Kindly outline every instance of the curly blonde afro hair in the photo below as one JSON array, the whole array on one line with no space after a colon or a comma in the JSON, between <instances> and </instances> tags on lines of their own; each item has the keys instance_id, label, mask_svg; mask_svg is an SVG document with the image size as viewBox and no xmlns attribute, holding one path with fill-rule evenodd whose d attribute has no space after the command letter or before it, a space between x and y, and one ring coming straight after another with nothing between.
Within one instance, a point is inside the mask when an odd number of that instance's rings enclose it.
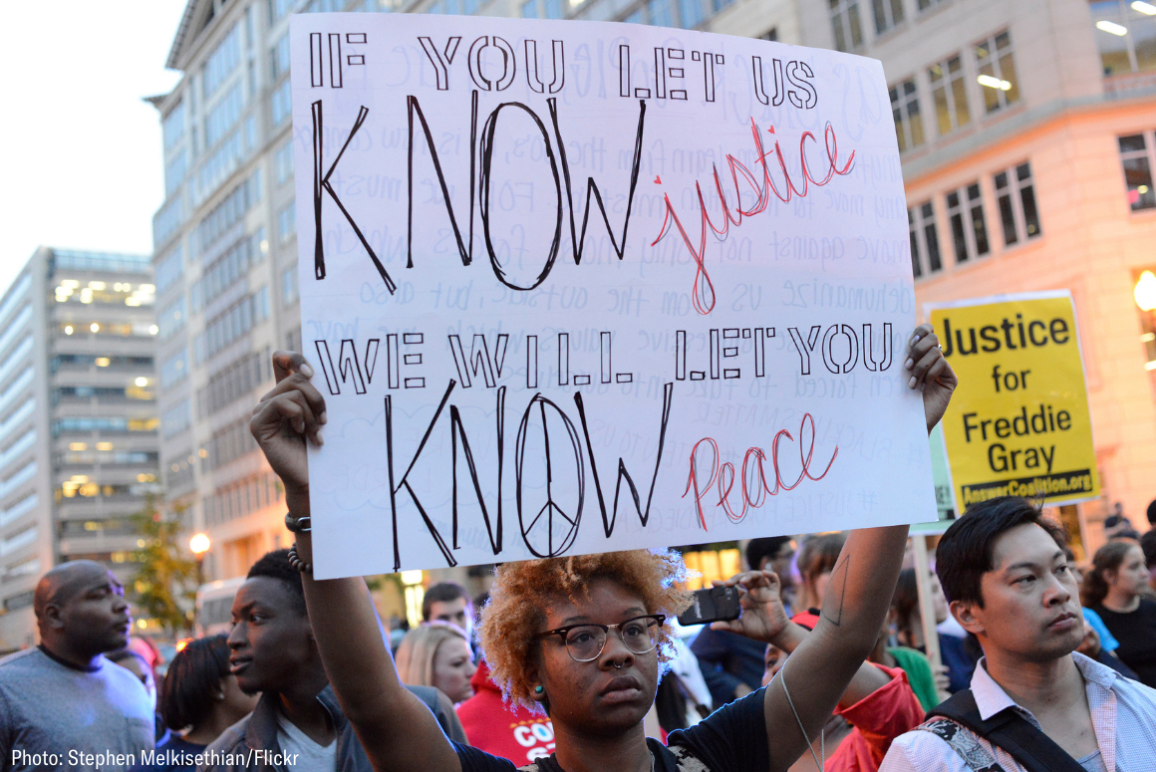
<instances>
[{"instance_id":1,"label":"curly blonde afro hair","mask_svg":"<svg viewBox=\"0 0 1156 772\"><path fill-rule=\"evenodd\" d=\"M581 556L535 560L504 564L497 569L489 600L482 614L479 637L493 679L508 700L533 710L541 710L531 696L532 683L528 675L530 665L537 661L540 641L533 637L545 626L547 605L561 597L575 602L588 596L590 584L596 580L611 579L640 596L649 612L675 617L690 605L691 595L685 588L686 568L680 555L671 551L634 550ZM669 637L665 627L660 628L658 654L660 665L674 656L669 649Z\"/></svg>"}]
</instances>

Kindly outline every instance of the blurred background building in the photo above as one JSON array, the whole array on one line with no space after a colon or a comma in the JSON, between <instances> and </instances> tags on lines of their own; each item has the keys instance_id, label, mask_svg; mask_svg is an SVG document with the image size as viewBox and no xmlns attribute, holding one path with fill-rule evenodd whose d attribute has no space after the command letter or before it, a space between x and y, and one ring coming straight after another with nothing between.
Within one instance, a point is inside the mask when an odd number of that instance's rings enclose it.
<instances>
[{"instance_id":1,"label":"blurred background building","mask_svg":"<svg viewBox=\"0 0 1156 772\"><path fill-rule=\"evenodd\" d=\"M641 0L421 0L394 4L386 0L189 0L167 64L185 74L172 93L153 99L163 124L167 200L154 219L158 313L162 471L168 499L191 504L195 527L211 537L205 573L216 580L239 576L264 551L285 544L281 495L246 427L253 403L273 384L268 362L272 349L300 347L290 109L288 15L297 12L338 11L456 13L538 18L619 21L697 29L842 50L882 60L891 90L893 112L902 158L908 208L917 299L924 302L1039 289L1070 288L1076 298L1105 500L1065 511L1066 518L1086 524L1094 548L1097 522L1116 501L1139 526L1156 478L1156 323L1133 299L1142 271L1156 265L1156 196L1151 175L1156 137L1156 6L1140 1L1032 0Z\"/></svg>"},{"instance_id":2,"label":"blurred background building","mask_svg":"<svg viewBox=\"0 0 1156 772\"><path fill-rule=\"evenodd\" d=\"M159 490L154 348L157 331L150 257L41 248L34 254L0 301L0 651L34 644L33 590L40 575L61 561L86 558L107 563L126 586L131 581L137 537L129 517L145 508L145 495Z\"/></svg>"}]
</instances>

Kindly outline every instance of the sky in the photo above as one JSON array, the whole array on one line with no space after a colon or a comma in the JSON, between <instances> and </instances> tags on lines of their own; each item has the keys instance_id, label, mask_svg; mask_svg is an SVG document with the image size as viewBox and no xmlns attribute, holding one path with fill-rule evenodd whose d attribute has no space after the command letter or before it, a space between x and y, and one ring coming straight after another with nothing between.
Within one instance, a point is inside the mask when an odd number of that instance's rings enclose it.
<instances>
[{"instance_id":1,"label":"sky","mask_svg":"<svg viewBox=\"0 0 1156 772\"><path fill-rule=\"evenodd\" d=\"M160 114L142 98L168 92L178 83L181 73L164 69L166 58L187 0L118 0L114 3L96 3L87 0L5 4L5 43L0 48L0 70L17 76L7 78L4 120L0 122L0 142L7 150L2 172L8 181L0 191L0 204L5 215L0 222L0 295L4 292L38 246L145 254L151 254L151 218L164 199Z\"/></svg>"}]
</instances>

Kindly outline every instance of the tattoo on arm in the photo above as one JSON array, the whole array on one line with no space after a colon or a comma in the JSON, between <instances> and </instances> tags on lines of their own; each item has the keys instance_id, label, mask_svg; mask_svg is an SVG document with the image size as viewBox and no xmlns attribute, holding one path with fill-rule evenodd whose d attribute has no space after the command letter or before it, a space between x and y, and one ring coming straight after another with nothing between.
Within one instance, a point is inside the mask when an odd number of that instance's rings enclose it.
<instances>
[{"instance_id":1,"label":"tattoo on arm","mask_svg":"<svg viewBox=\"0 0 1156 772\"><path fill-rule=\"evenodd\" d=\"M822 616L836 626L840 626L845 598L846 586L850 556L843 557L835 567L828 584L826 594L822 604Z\"/></svg>"}]
</instances>

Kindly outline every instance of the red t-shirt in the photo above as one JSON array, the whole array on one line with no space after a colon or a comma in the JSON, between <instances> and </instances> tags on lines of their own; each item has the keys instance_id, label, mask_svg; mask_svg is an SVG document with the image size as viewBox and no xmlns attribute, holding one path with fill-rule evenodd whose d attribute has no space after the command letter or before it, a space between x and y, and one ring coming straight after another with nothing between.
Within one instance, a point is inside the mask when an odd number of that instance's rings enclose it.
<instances>
[{"instance_id":1,"label":"red t-shirt","mask_svg":"<svg viewBox=\"0 0 1156 772\"><path fill-rule=\"evenodd\" d=\"M837 750L828 760L826 769L835 772L877 772L893 740L900 735L917 727L924 719L924 712L902 669L874 665L890 676L892 680L852 706L835 712L855 728L840 744Z\"/></svg>"},{"instance_id":2,"label":"red t-shirt","mask_svg":"<svg viewBox=\"0 0 1156 772\"><path fill-rule=\"evenodd\" d=\"M491 680L488 667L484 661L479 661L477 671L470 681L475 691L474 696L459 704L456 710L471 745L490 754L508 759L517 766L523 766L538 758L550 755L555 749L554 733L551 720L544 715L504 702L498 686Z\"/></svg>"}]
</instances>

